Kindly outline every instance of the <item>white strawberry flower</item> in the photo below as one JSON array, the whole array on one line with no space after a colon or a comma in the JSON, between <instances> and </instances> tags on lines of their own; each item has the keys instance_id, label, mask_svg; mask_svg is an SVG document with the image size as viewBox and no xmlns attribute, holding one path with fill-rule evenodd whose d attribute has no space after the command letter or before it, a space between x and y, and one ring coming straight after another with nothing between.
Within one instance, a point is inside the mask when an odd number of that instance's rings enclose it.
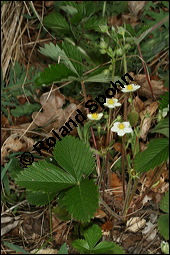
<instances>
[{"instance_id":1,"label":"white strawberry flower","mask_svg":"<svg viewBox=\"0 0 170 255\"><path fill-rule=\"evenodd\" d=\"M109 108L114 108L118 106L122 106L121 105L118 101L118 99L114 98L106 98L106 103L103 104Z\"/></svg>"},{"instance_id":2,"label":"white strawberry flower","mask_svg":"<svg viewBox=\"0 0 170 255\"><path fill-rule=\"evenodd\" d=\"M133 131L131 127L129 122L115 122L112 128L111 129L112 132L117 132L118 135L121 136L125 135L127 133L132 133Z\"/></svg>"},{"instance_id":3,"label":"white strawberry flower","mask_svg":"<svg viewBox=\"0 0 170 255\"><path fill-rule=\"evenodd\" d=\"M91 120L100 120L102 118L103 114L104 113L94 113L90 114L87 114L87 117Z\"/></svg>"},{"instance_id":4,"label":"white strawberry flower","mask_svg":"<svg viewBox=\"0 0 170 255\"><path fill-rule=\"evenodd\" d=\"M124 85L124 87L121 91L125 93L132 92L133 92L140 88L140 85L132 84L128 84L130 85Z\"/></svg>"}]
</instances>

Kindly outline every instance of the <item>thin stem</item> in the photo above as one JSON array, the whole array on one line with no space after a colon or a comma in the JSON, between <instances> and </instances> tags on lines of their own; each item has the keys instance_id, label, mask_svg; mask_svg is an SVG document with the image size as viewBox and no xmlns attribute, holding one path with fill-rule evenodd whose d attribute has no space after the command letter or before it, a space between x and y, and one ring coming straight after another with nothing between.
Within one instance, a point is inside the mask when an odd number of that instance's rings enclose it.
<instances>
[{"instance_id":1,"label":"thin stem","mask_svg":"<svg viewBox=\"0 0 170 255\"><path fill-rule=\"evenodd\" d=\"M104 1L103 5L102 16L103 18L105 16L106 8L106 3L108 2Z\"/></svg>"},{"instance_id":2,"label":"thin stem","mask_svg":"<svg viewBox=\"0 0 170 255\"><path fill-rule=\"evenodd\" d=\"M100 163L100 156L98 155L96 155L97 165L97 172L99 176L100 174L100 168L101 170ZM85 88L84 81L82 81L81 83L84 99L86 103L87 101L86 91ZM93 129L94 128L90 127L91 132L94 145L95 149L98 150L97 147L96 141ZM88 115L89 111L89 108L86 108L86 112Z\"/></svg>"},{"instance_id":3,"label":"thin stem","mask_svg":"<svg viewBox=\"0 0 170 255\"><path fill-rule=\"evenodd\" d=\"M127 149L125 149L126 133L122 138L122 181L123 195L123 199L125 199L125 150Z\"/></svg>"},{"instance_id":4,"label":"thin stem","mask_svg":"<svg viewBox=\"0 0 170 255\"><path fill-rule=\"evenodd\" d=\"M146 65L144 61L142 61L142 63L146 77L146 78L148 82L152 97L153 100L154 98L154 96L151 83L150 80L150 78L146 69ZM138 50L141 58L143 59L142 53L140 47L139 43L137 46L138 46Z\"/></svg>"}]
</instances>

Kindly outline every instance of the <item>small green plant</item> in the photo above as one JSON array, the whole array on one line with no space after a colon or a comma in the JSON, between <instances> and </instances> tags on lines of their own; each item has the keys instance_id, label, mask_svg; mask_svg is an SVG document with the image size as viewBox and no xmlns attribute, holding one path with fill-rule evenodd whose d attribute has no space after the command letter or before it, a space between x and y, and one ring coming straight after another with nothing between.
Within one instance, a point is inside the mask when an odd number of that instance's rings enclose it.
<instances>
[{"instance_id":1,"label":"small green plant","mask_svg":"<svg viewBox=\"0 0 170 255\"><path fill-rule=\"evenodd\" d=\"M100 227L98 225L94 224L93 226L87 229L84 233L84 235L85 239L78 239L72 242L72 246L82 254L125 254L125 253L122 247L113 242L105 241L99 242L102 236L102 232Z\"/></svg>"},{"instance_id":2,"label":"small green plant","mask_svg":"<svg viewBox=\"0 0 170 255\"><path fill-rule=\"evenodd\" d=\"M53 153L54 159L59 163L60 167L52 164L46 161L40 161L31 165L25 170L20 173L16 179L16 183L26 188L29 192L28 197L28 201L33 204L39 205L48 204L55 196L60 195L61 199L58 200L66 209L72 217L72 218L82 222L88 222L93 216L98 207L98 188L95 184L93 179L89 180L89 176L94 170L95 164L95 160L89 146L82 141L71 136L66 136L61 141L57 141Z\"/></svg>"},{"instance_id":3,"label":"small green plant","mask_svg":"<svg viewBox=\"0 0 170 255\"><path fill-rule=\"evenodd\" d=\"M160 205L160 209L164 212L167 214L165 214L160 216L158 220L158 228L160 233L166 241L169 240L169 190L164 196L161 201Z\"/></svg>"}]
</instances>

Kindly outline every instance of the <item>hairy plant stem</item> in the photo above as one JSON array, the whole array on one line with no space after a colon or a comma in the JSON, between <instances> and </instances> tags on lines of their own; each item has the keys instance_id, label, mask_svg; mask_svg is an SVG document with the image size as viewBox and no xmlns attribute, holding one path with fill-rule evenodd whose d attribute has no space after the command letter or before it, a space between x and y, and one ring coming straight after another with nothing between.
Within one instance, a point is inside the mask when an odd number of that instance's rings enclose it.
<instances>
[{"instance_id":1,"label":"hairy plant stem","mask_svg":"<svg viewBox=\"0 0 170 255\"><path fill-rule=\"evenodd\" d=\"M125 161L126 151L125 147L126 137L126 133L122 138L122 182L123 194L123 198L125 201Z\"/></svg>"},{"instance_id":2,"label":"hairy plant stem","mask_svg":"<svg viewBox=\"0 0 170 255\"><path fill-rule=\"evenodd\" d=\"M97 166L97 170L98 176L100 176L100 172L101 168L100 163L100 156L96 154ZM85 88L84 81L82 81L81 83L84 99L86 103L87 101L86 91ZM95 149L98 150L97 147L96 141L93 129L94 128L90 127L91 132L94 145ZM89 108L86 108L86 113L89 114Z\"/></svg>"},{"instance_id":3,"label":"hairy plant stem","mask_svg":"<svg viewBox=\"0 0 170 255\"><path fill-rule=\"evenodd\" d=\"M106 147L107 149L110 143L110 135L111 137L110 127L112 120L112 109L109 108L109 116L107 124L107 130L106 143ZM106 169L107 175L107 188L108 186L110 175L109 160L108 153L107 151L105 162ZM113 57L112 59L112 68L113 66L112 71L112 81L114 82L115 69L115 65L116 61ZM112 87L111 84L110 87Z\"/></svg>"}]
</instances>

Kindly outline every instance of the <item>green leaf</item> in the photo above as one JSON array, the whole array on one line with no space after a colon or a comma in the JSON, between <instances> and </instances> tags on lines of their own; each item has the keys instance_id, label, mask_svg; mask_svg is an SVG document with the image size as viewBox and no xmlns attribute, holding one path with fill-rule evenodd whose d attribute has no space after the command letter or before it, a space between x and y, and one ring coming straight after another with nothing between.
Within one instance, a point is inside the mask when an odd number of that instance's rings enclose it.
<instances>
[{"instance_id":1,"label":"green leaf","mask_svg":"<svg viewBox=\"0 0 170 255\"><path fill-rule=\"evenodd\" d=\"M160 233L163 237L165 240L169 240L169 215L161 215L158 220L158 228Z\"/></svg>"},{"instance_id":2,"label":"green leaf","mask_svg":"<svg viewBox=\"0 0 170 255\"><path fill-rule=\"evenodd\" d=\"M93 152L90 151L90 146L77 138L68 135L61 140L63 141L58 141L55 146L53 154L55 159L59 164L62 168L74 177L77 181L81 180L83 173L86 177L90 175L94 169L95 165L95 160L93 156Z\"/></svg>"},{"instance_id":3,"label":"green leaf","mask_svg":"<svg viewBox=\"0 0 170 255\"><path fill-rule=\"evenodd\" d=\"M88 253L89 252L89 248L88 244L86 240L78 239L72 242L72 246L80 252L83 253L81 252L85 253L83 252Z\"/></svg>"},{"instance_id":4,"label":"green leaf","mask_svg":"<svg viewBox=\"0 0 170 255\"><path fill-rule=\"evenodd\" d=\"M3 241L4 245L11 249L20 254L30 254L30 253L20 247L20 246L12 244L8 242L4 241L4 243Z\"/></svg>"},{"instance_id":5,"label":"green leaf","mask_svg":"<svg viewBox=\"0 0 170 255\"><path fill-rule=\"evenodd\" d=\"M47 16L45 17L43 22L45 27L49 28L54 31L57 32L68 33L70 29L69 26L69 25L65 18L58 12L53 12L51 13Z\"/></svg>"},{"instance_id":6,"label":"green leaf","mask_svg":"<svg viewBox=\"0 0 170 255\"><path fill-rule=\"evenodd\" d=\"M59 58L60 58L61 63L64 63L68 69L69 69L74 73L77 75L79 75L78 74L72 62L69 58L69 57L65 52L64 50L60 48L57 44L55 45L52 43L48 44L45 44L44 48L40 47L40 49L39 51L44 55L50 57L56 61L58 62ZM69 50L70 55L71 54L70 51L74 46L73 46L69 43L66 45L70 44L70 46L67 46L67 48L65 49ZM75 53L76 52L78 54L74 47L74 54L77 56ZM69 47L69 49L68 48Z\"/></svg>"},{"instance_id":7,"label":"green leaf","mask_svg":"<svg viewBox=\"0 0 170 255\"><path fill-rule=\"evenodd\" d=\"M59 204L58 204L54 207L53 207L52 211L56 217L63 221L67 221L71 219L71 217L67 210L66 210L64 206L62 206Z\"/></svg>"},{"instance_id":8,"label":"green leaf","mask_svg":"<svg viewBox=\"0 0 170 255\"><path fill-rule=\"evenodd\" d=\"M94 214L98 207L98 187L94 184L93 180L84 179L77 185L68 190L65 195L62 202L66 207L66 208L71 215L72 213L73 218L79 221L84 222L88 222L94 215Z\"/></svg>"},{"instance_id":9,"label":"green leaf","mask_svg":"<svg viewBox=\"0 0 170 255\"><path fill-rule=\"evenodd\" d=\"M26 103L23 105L16 106L16 108L11 110L11 114L15 117L19 117L25 115L29 115L33 113L34 111L38 111L41 107L41 105L37 103L32 104L28 103Z\"/></svg>"},{"instance_id":10,"label":"green leaf","mask_svg":"<svg viewBox=\"0 0 170 255\"><path fill-rule=\"evenodd\" d=\"M160 96L161 100L158 102L160 102L159 109L162 110L165 108L167 108L169 103L169 92L165 92L165 94Z\"/></svg>"},{"instance_id":11,"label":"green leaf","mask_svg":"<svg viewBox=\"0 0 170 255\"><path fill-rule=\"evenodd\" d=\"M169 118L165 118L167 119L162 119L157 125L155 128L151 129L151 133L159 133L163 134L169 138Z\"/></svg>"},{"instance_id":12,"label":"green leaf","mask_svg":"<svg viewBox=\"0 0 170 255\"><path fill-rule=\"evenodd\" d=\"M57 253L58 254L68 254L67 246L65 242L60 248Z\"/></svg>"},{"instance_id":13,"label":"green leaf","mask_svg":"<svg viewBox=\"0 0 170 255\"><path fill-rule=\"evenodd\" d=\"M94 248L94 247L98 241L99 241L102 236L102 232L100 227L98 225L94 224L93 226L89 228L85 231L84 236L88 244L90 249Z\"/></svg>"},{"instance_id":14,"label":"green leaf","mask_svg":"<svg viewBox=\"0 0 170 255\"><path fill-rule=\"evenodd\" d=\"M31 165L25 170L21 172L16 179L16 183L23 187L27 188L34 191L54 192L58 192L63 189L65 189L72 186L76 184L75 180L72 176L61 169L52 164L46 162L46 161L43 161L34 163Z\"/></svg>"},{"instance_id":15,"label":"green leaf","mask_svg":"<svg viewBox=\"0 0 170 255\"><path fill-rule=\"evenodd\" d=\"M39 73L39 77L35 80L36 85L38 86L42 86L43 84L47 85L51 85L53 83L58 83L62 81L69 81L71 80L70 76L74 76L74 73L64 65L62 64L57 64L55 65L51 65L47 68L44 69L44 72ZM76 79L75 76L73 80Z\"/></svg>"},{"instance_id":16,"label":"green leaf","mask_svg":"<svg viewBox=\"0 0 170 255\"><path fill-rule=\"evenodd\" d=\"M30 204L34 205L41 206L49 204L49 203L57 194L57 192L50 193L40 192L41 191L37 192L31 191L27 193L27 199Z\"/></svg>"},{"instance_id":17,"label":"green leaf","mask_svg":"<svg viewBox=\"0 0 170 255\"><path fill-rule=\"evenodd\" d=\"M162 199L160 205L160 209L166 213L169 213L169 191L167 192L166 193Z\"/></svg>"},{"instance_id":18,"label":"green leaf","mask_svg":"<svg viewBox=\"0 0 170 255\"><path fill-rule=\"evenodd\" d=\"M138 153L135 158L134 161L134 167L137 173L141 173L146 172L150 170L155 168L155 167L160 165L161 163L166 161L168 159L169 153L168 147L169 141L169 139L165 138L161 138L157 139L151 140L149 144L148 143L148 148L142 152Z\"/></svg>"},{"instance_id":19,"label":"green leaf","mask_svg":"<svg viewBox=\"0 0 170 255\"><path fill-rule=\"evenodd\" d=\"M104 75L106 74L103 73L101 73L90 77L84 78L84 81L87 82L97 82L110 83L110 82L112 79L111 74ZM115 76L114 81L117 81L119 78L120 77Z\"/></svg>"},{"instance_id":20,"label":"green leaf","mask_svg":"<svg viewBox=\"0 0 170 255\"><path fill-rule=\"evenodd\" d=\"M78 75L81 76L82 76L83 73L82 58L80 51L81 50L78 50L77 46L74 46L70 43L66 41L64 43L63 41L62 47L67 56L70 62L71 60L72 64L77 72Z\"/></svg>"},{"instance_id":21,"label":"green leaf","mask_svg":"<svg viewBox=\"0 0 170 255\"><path fill-rule=\"evenodd\" d=\"M96 254L104 254L110 251L114 248L114 244L110 242L104 241L102 242L101 242L93 249L93 253Z\"/></svg>"}]
</instances>

